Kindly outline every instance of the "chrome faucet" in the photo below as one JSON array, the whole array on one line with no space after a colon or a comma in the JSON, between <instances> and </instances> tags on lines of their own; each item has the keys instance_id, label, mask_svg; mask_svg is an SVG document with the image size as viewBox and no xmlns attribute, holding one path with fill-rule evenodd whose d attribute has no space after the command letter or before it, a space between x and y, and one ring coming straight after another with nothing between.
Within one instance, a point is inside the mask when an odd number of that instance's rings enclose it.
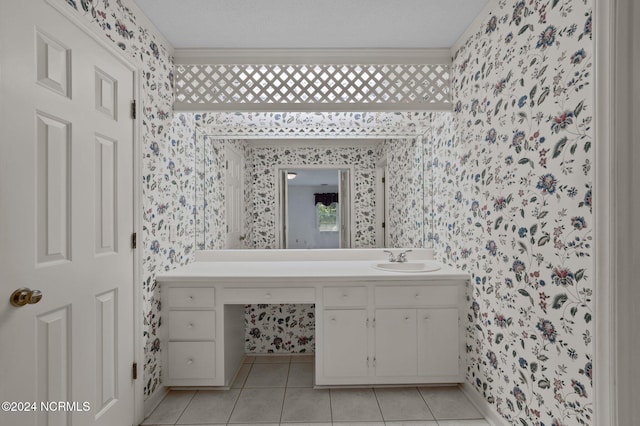
<instances>
[{"instance_id":1,"label":"chrome faucet","mask_svg":"<svg viewBox=\"0 0 640 426\"><path fill-rule=\"evenodd\" d=\"M412 250L411 249L400 252L396 257L392 251L388 250L384 250L384 252L389 254L389 262L393 262L402 263L407 262L407 253L412 252Z\"/></svg>"},{"instance_id":2,"label":"chrome faucet","mask_svg":"<svg viewBox=\"0 0 640 426\"><path fill-rule=\"evenodd\" d=\"M398 254L397 258L397 262L402 263L407 262L407 253L412 252L411 248L410 250L406 250Z\"/></svg>"}]
</instances>

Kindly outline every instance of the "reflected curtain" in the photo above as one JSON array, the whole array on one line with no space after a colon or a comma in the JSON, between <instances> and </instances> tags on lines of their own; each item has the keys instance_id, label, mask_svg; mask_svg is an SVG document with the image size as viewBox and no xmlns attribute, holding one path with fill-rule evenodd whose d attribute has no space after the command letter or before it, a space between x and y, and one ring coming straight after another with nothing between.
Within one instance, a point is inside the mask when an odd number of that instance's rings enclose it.
<instances>
[{"instance_id":1,"label":"reflected curtain","mask_svg":"<svg viewBox=\"0 0 640 426\"><path fill-rule=\"evenodd\" d=\"M314 198L315 200L314 205L316 205L320 203L328 207L329 206L333 203L338 203L338 193L316 193L314 194Z\"/></svg>"}]
</instances>

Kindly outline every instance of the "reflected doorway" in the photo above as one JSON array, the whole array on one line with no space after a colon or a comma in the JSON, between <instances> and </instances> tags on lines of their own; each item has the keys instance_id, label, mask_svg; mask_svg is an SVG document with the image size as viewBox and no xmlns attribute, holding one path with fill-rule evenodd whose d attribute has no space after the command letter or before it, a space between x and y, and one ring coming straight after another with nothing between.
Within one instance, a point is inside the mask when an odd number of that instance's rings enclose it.
<instances>
[{"instance_id":1,"label":"reflected doorway","mask_svg":"<svg viewBox=\"0 0 640 426\"><path fill-rule=\"evenodd\" d=\"M351 176L349 168L327 168L294 166L279 169L280 197L280 247L291 249L318 249L347 248L351 247Z\"/></svg>"}]
</instances>

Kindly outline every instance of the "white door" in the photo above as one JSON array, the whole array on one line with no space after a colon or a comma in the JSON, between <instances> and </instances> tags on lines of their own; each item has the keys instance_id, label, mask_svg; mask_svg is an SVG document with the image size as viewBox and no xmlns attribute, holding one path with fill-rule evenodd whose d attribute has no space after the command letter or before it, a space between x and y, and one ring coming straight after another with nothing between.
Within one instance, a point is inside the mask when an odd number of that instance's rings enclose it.
<instances>
[{"instance_id":1,"label":"white door","mask_svg":"<svg viewBox=\"0 0 640 426\"><path fill-rule=\"evenodd\" d=\"M30 425L129 425L133 423L134 397L131 373L133 358L133 252L129 244L133 226L133 121L130 116L134 73L90 37L42 0L26 2L3 1L0 15L1 69L0 115L2 134L2 151L0 161L0 401L16 402L9 409L23 412L0 411L0 425ZM17 307L9 303L13 291L23 287L41 291L43 297L38 303Z\"/></svg>"},{"instance_id":2,"label":"white door","mask_svg":"<svg viewBox=\"0 0 640 426\"><path fill-rule=\"evenodd\" d=\"M377 376L417 376L417 345L416 341L417 329L415 309L378 309L375 314L375 370Z\"/></svg>"},{"instance_id":3,"label":"white door","mask_svg":"<svg viewBox=\"0 0 640 426\"><path fill-rule=\"evenodd\" d=\"M242 154L235 149L228 147L225 152L226 156L226 201L225 199L227 227L226 248L231 249L239 249L244 247L244 223L245 219L244 210L244 184L243 180L244 170L244 160Z\"/></svg>"}]
</instances>

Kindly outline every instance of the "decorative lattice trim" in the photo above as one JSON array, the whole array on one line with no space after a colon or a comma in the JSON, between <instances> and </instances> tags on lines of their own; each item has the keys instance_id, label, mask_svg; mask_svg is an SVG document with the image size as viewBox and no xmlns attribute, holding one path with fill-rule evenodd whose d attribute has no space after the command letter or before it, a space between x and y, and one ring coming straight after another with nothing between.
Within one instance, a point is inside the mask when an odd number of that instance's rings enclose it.
<instances>
[{"instance_id":1,"label":"decorative lattice trim","mask_svg":"<svg viewBox=\"0 0 640 426\"><path fill-rule=\"evenodd\" d=\"M332 105L367 106L391 106L397 109L450 109L450 91L449 87L450 73L449 65L441 64L355 65L228 65L194 64L190 65L177 65L175 75L176 109L188 110L206 107L229 110L258 110L260 105L284 106L290 107L304 105L322 106Z\"/></svg>"}]
</instances>

